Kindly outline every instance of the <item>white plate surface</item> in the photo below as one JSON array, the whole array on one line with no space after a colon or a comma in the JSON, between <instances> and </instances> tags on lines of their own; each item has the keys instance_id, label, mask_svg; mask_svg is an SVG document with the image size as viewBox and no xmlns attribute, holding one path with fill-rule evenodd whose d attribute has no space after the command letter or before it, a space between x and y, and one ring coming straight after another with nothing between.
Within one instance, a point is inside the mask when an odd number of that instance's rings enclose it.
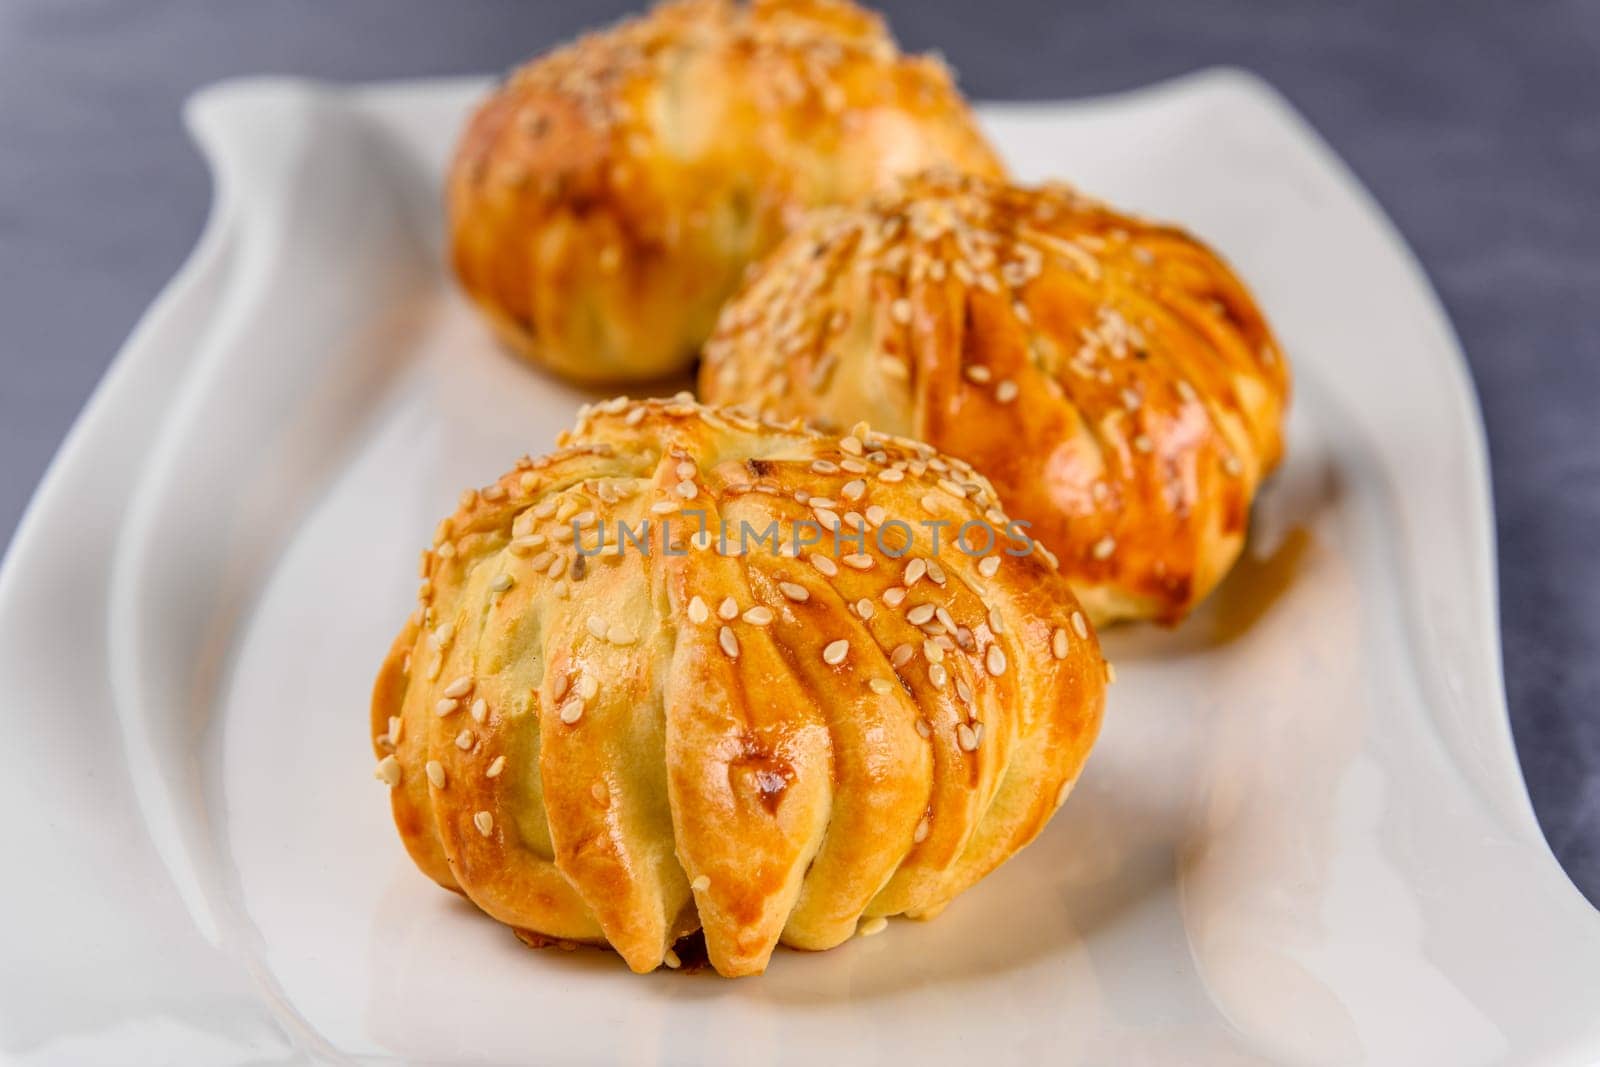
<instances>
[{"instance_id":1,"label":"white plate surface","mask_svg":"<svg viewBox=\"0 0 1600 1067\"><path fill-rule=\"evenodd\" d=\"M335 90L285 81L234 83L201 94L189 118L217 176L217 204L203 243L121 353L42 485L0 575L0 808L6 921L0 929L0 1050L23 1062L402 1060L430 1062L827 1063L1586 1063L1600 1060L1600 921L1548 855L1519 776L1499 679L1490 513L1481 429L1460 352L1424 278L1386 221L1324 144L1265 85L1237 72L1211 72L1124 97L1066 105L984 108L985 121L1021 177L1065 177L1122 205L1185 223L1218 246L1254 285L1296 366L1288 464L1261 499L1247 559L1197 616L1175 633L1125 627L1105 642L1119 669L1102 740L1075 795L1038 842L930 924L906 923L824 955L778 952L765 978L732 982L708 974L633 976L609 953L534 952L414 871L391 828L384 789L371 779L365 702L379 658L410 606L416 552L462 486L487 482L524 451L544 451L584 397L496 352L440 268L439 180L456 128L481 82Z\"/></svg>"}]
</instances>

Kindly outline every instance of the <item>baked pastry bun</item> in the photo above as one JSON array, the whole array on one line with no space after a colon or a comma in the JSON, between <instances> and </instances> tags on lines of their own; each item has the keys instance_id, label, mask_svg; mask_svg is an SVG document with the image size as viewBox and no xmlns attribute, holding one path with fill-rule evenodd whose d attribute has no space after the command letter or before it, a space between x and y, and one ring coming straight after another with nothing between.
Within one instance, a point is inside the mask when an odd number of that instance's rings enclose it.
<instances>
[{"instance_id":1,"label":"baked pastry bun","mask_svg":"<svg viewBox=\"0 0 1600 1067\"><path fill-rule=\"evenodd\" d=\"M772 246L805 208L863 197L895 178L937 163L997 175L1002 169L942 64L933 58L902 56L879 18L843 0L690 0L667 4L536 59L510 76L471 118L448 179L449 238L454 266L464 288L511 349L565 377L586 382L628 382L686 371L747 264Z\"/></svg>"},{"instance_id":2,"label":"baked pastry bun","mask_svg":"<svg viewBox=\"0 0 1600 1067\"><path fill-rule=\"evenodd\" d=\"M1059 186L1027 188L935 172L860 207L818 212L764 261L722 315L699 374L702 399L779 417L802 417L826 428L863 420L967 460L991 480L1006 508L1060 556L1062 568L1096 623L1129 617L1176 622L1221 579L1240 551L1256 486L1278 461L1290 377L1282 354L1250 293L1217 254L1183 231L1131 217Z\"/></svg>"},{"instance_id":3,"label":"baked pastry bun","mask_svg":"<svg viewBox=\"0 0 1600 1067\"><path fill-rule=\"evenodd\" d=\"M843 439L766 425L680 400L602 403L548 457L525 461L485 489L467 491L422 558L421 602L384 661L371 704L375 748L402 839L421 870L502 922L539 937L611 945L636 972L676 964L673 943L699 927L713 966L725 976L761 973L777 943L826 950L896 914L928 918L1031 840L1068 794L1100 726L1107 669L1092 631L1045 550L1023 555L982 477L920 444L861 430ZM947 520L937 552L923 520Z\"/></svg>"}]
</instances>

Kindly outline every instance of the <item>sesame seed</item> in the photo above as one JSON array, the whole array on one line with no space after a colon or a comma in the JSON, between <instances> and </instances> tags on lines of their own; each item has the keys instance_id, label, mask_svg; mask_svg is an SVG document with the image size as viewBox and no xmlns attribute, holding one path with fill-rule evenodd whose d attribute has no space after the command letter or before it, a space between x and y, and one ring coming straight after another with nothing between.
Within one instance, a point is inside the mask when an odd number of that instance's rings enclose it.
<instances>
[{"instance_id":1,"label":"sesame seed","mask_svg":"<svg viewBox=\"0 0 1600 1067\"><path fill-rule=\"evenodd\" d=\"M710 615L708 606L700 596L696 595L691 600L688 607L688 615L691 621L696 624L702 624L708 621Z\"/></svg>"},{"instance_id":2,"label":"sesame seed","mask_svg":"<svg viewBox=\"0 0 1600 1067\"><path fill-rule=\"evenodd\" d=\"M710 887L710 880L709 876L703 874L694 878L690 884L691 889L697 892L704 892Z\"/></svg>"},{"instance_id":3,"label":"sesame seed","mask_svg":"<svg viewBox=\"0 0 1600 1067\"><path fill-rule=\"evenodd\" d=\"M854 606L857 615L864 620L872 618L875 612L875 607L871 600L867 598L860 598Z\"/></svg>"},{"instance_id":4,"label":"sesame seed","mask_svg":"<svg viewBox=\"0 0 1600 1067\"><path fill-rule=\"evenodd\" d=\"M869 554L851 554L841 557L840 561L853 569L864 571L871 569L875 562L874 558Z\"/></svg>"},{"instance_id":5,"label":"sesame seed","mask_svg":"<svg viewBox=\"0 0 1600 1067\"><path fill-rule=\"evenodd\" d=\"M1000 634L1004 632L1003 623L999 614L995 609L991 608L988 612L987 619L989 627L992 633L996 634Z\"/></svg>"},{"instance_id":6,"label":"sesame seed","mask_svg":"<svg viewBox=\"0 0 1600 1067\"><path fill-rule=\"evenodd\" d=\"M487 839L493 831L494 821L492 814L487 811L481 810L473 815L473 823L480 834Z\"/></svg>"},{"instance_id":7,"label":"sesame seed","mask_svg":"<svg viewBox=\"0 0 1600 1067\"><path fill-rule=\"evenodd\" d=\"M1068 653L1068 639L1066 631L1061 628L1056 628L1052 635L1051 647L1054 658L1058 660L1065 659Z\"/></svg>"},{"instance_id":8,"label":"sesame seed","mask_svg":"<svg viewBox=\"0 0 1600 1067\"><path fill-rule=\"evenodd\" d=\"M607 631L606 638L610 643L621 646L632 645L636 639L635 634L622 625L614 625Z\"/></svg>"},{"instance_id":9,"label":"sesame seed","mask_svg":"<svg viewBox=\"0 0 1600 1067\"><path fill-rule=\"evenodd\" d=\"M888 589L881 595L884 602L888 607L893 608L898 607L904 600L908 592L905 588L899 586L895 586Z\"/></svg>"},{"instance_id":10,"label":"sesame seed","mask_svg":"<svg viewBox=\"0 0 1600 1067\"><path fill-rule=\"evenodd\" d=\"M598 691L598 680L593 676L585 673L579 675L575 687L575 691L578 697L587 702L595 697Z\"/></svg>"},{"instance_id":11,"label":"sesame seed","mask_svg":"<svg viewBox=\"0 0 1600 1067\"><path fill-rule=\"evenodd\" d=\"M695 499L698 493L698 488L694 482L690 481L679 482L675 489L676 494L685 499Z\"/></svg>"},{"instance_id":12,"label":"sesame seed","mask_svg":"<svg viewBox=\"0 0 1600 1067\"><path fill-rule=\"evenodd\" d=\"M956 733L958 744L963 751L970 752L975 751L978 746L978 737L973 727L964 722L957 725Z\"/></svg>"},{"instance_id":13,"label":"sesame seed","mask_svg":"<svg viewBox=\"0 0 1600 1067\"><path fill-rule=\"evenodd\" d=\"M456 698L463 697L473 689L474 681L471 676L461 676L453 681L443 690L442 695L448 698Z\"/></svg>"},{"instance_id":14,"label":"sesame seed","mask_svg":"<svg viewBox=\"0 0 1600 1067\"><path fill-rule=\"evenodd\" d=\"M927 573L927 563L919 557L912 560L906 566L903 577L902 584L908 588L912 586Z\"/></svg>"},{"instance_id":15,"label":"sesame seed","mask_svg":"<svg viewBox=\"0 0 1600 1067\"><path fill-rule=\"evenodd\" d=\"M506 756L502 755L496 757L489 765L485 773L486 777L492 779L496 778L500 775L504 768L506 760Z\"/></svg>"},{"instance_id":16,"label":"sesame seed","mask_svg":"<svg viewBox=\"0 0 1600 1067\"><path fill-rule=\"evenodd\" d=\"M1224 471L1231 477L1238 477L1242 472L1242 466L1239 460L1235 456L1229 455L1224 458L1222 463Z\"/></svg>"},{"instance_id":17,"label":"sesame seed","mask_svg":"<svg viewBox=\"0 0 1600 1067\"><path fill-rule=\"evenodd\" d=\"M739 610L736 602L733 597L729 596L722 601L718 608L718 617L725 621L731 621L739 615Z\"/></svg>"},{"instance_id":18,"label":"sesame seed","mask_svg":"<svg viewBox=\"0 0 1600 1067\"><path fill-rule=\"evenodd\" d=\"M445 789L447 782L446 773L441 763L435 760L429 760L425 766L425 772L430 782L435 789Z\"/></svg>"},{"instance_id":19,"label":"sesame seed","mask_svg":"<svg viewBox=\"0 0 1600 1067\"><path fill-rule=\"evenodd\" d=\"M955 686L958 696L964 703L971 704L973 700L973 693L969 685L963 680L958 678Z\"/></svg>"},{"instance_id":20,"label":"sesame seed","mask_svg":"<svg viewBox=\"0 0 1600 1067\"><path fill-rule=\"evenodd\" d=\"M1115 684L1117 677L1114 665L1108 661L1104 661L1106 680L1108 685Z\"/></svg>"},{"instance_id":21,"label":"sesame seed","mask_svg":"<svg viewBox=\"0 0 1600 1067\"><path fill-rule=\"evenodd\" d=\"M990 675L998 677L1004 673L1006 668L1006 658L1002 649L996 644L991 644L986 654L985 665Z\"/></svg>"},{"instance_id":22,"label":"sesame seed","mask_svg":"<svg viewBox=\"0 0 1600 1067\"><path fill-rule=\"evenodd\" d=\"M455 737L455 743L458 748L464 751L470 749L475 739L470 729L464 729Z\"/></svg>"},{"instance_id":23,"label":"sesame seed","mask_svg":"<svg viewBox=\"0 0 1600 1067\"><path fill-rule=\"evenodd\" d=\"M925 639L922 644L922 649L925 657L932 663L941 663L944 657L944 648L933 639Z\"/></svg>"},{"instance_id":24,"label":"sesame seed","mask_svg":"<svg viewBox=\"0 0 1600 1067\"><path fill-rule=\"evenodd\" d=\"M1067 799L1071 791L1074 782L1070 779L1063 783L1058 792L1055 803L1057 808L1063 805Z\"/></svg>"},{"instance_id":25,"label":"sesame seed","mask_svg":"<svg viewBox=\"0 0 1600 1067\"><path fill-rule=\"evenodd\" d=\"M840 494L844 499L851 501L859 500L866 491L866 482L860 478L849 481L841 487Z\"/></svg>"},{"instance_id":26,"label":"sesame seed","mask_svg":"<svg viewBox=\"0 0 1600 1067\"><path fill-rule=\"evenodd\" d=\"M587 620L586 627L590 634L599 639L605 639L608 629L606 621L601 617L597 615L590 615Z\"/></svg>"},{"instance_id":27,"label":"sesame seed","mask_svg":"<svg viewBox=\"0 0 1600 1067\"><path fill-rule=\"evenodd\" d=\"M886 695L893 691L895 684L884 678L874 677L868 683L870 689L874 692L880 695Z\"/></svg>"},{"instance_id":28,"label":"sesame seed","mask_svg":"<svg viewBox=\"0 0 1600 1067\"><path fill-rule=\"evenodd\" d=\"M943 689L948 678L947 669L940 663L936 662L929 665L928 672L929 683L936 689Z\"/></svg>"},{"instance_id":29,"label":"sesame seed","mask_svg":"<svg viewBox=\"0 0 1600 1067\"><path fill-rule=\"evenodd\" d=\"M1088 634L1088 629L1085 617L1081 611L1074 611L1070 619L1072 627L1080 638L1087 638Z\"/></svg>"},{"instance_id":30,"label":"sesame seed","mask_svg":"<svg viewBox=\"0 0 1600 1067\"><path fill-rule=\"evenodd\" d=\"M902 643L892 650L890 658L891 665L897 668L901 667L911 659L915 651L912 645L908 643Z\"/></svg>"},{"instance_id":31,"label":"sesame seed","mask_svg":"<svg viewBox=\"0 0 1600 1067\"><path fill-rule=\"evenodd\" d=\"M484 698L480 697L475 699L470 708L470 715L477 722L482 723L486 720L487 712L487 704Z\"/></svg>"},{"instance_id":32,"label":"sesame seed","mask_svg":"<svg viewBox=\"0 0 1600 1067\"><path fill-rule=\"evenodd\" d=\"M964 376L970 381L976 384L983 384L988 382L993 378L989 367L981 365L972 365L965 369Z\"/></svg>"},{"instance_id":33,"label":"sesame seed","mask_svg":"<svg viewBox=\"0 0 1600 1067\"><path fill-rule=\"evenodd\" d=\"M663 954L663 963L670 969L678 970L681 966L681 960L677 953L672 949L668 947Z\"/></svg>"},{"instance_id":34,"label":"sesame seed","mask_svg":"<svg viewBox=\"0 0 1600 1067\"><path fill-rule=\"evenodd\" d=\"M392 788L398 786L401 780L402 772L401 766L397 758L393 755L388 755L378 762L373 776Z\"/></svg>"},{"instance_id":35,"label":"sesame seed","mask_svg":"<svg viewBox=\"0 0 1600 1067\"><path fill-rule=\"evenodd\" d=\"M830 643L824 648L822 657L825 663L832 665L838 665L845 660L849 652L849 641L841 639Z\"/></svg>"},{"instance_id":36,"label":"sesame seed","mask_svg":"<svg viewBox=\"0 0 1600 1067\"><path fill-rule=\"evenodd\" d=\"M438 701L435 706L436 715L442 718L453 714L459 707L459 700L452 698L445 698Z\"/></svg>"},{"instance_id":37,"label":"sesame seed","mask_svg":"<svg viewBox=\"0 0 1600 1067\"><path fill-rule=\"evenodd\" d=\"M876 916L861 923L858 929L858 936L863 938L870 937L882 932L888 926L888 920L883 916Z\"/></svg>"},{"instance_id":38,"label":"sesame seed","mask_svg":"<svg viewBox=\"0 0 1600 1067\"><path fill-rule=\"evenodd\" d=\"M584 706L581 699L574 697L563 704L559 712L559 718L564 724L571 725L579 721L584 713Z\"/></svg>"},{"instance_id":39,"label":"sesame seed","mask_svg":"<svg viewBox=\"0 0 1600 1067\"><path fill-rule=\"evenodd\" d=\"M841 439L839 443L841 450L849 454L858 456L863 454L864 448L861 439L853 434Z\"/></svg>"},{"instance_id":40,"label":"sesame seed","mask_svg":"<svg viewBox=\"0 0 1600 1067\"><path fill-rule=\"evenodd\" d=\"M928 815L925 814L916 827L913 836L914 843L921 843L927 838L931 829L931 821Z\"/></svg>"},{"instance_id":41,"label":"sesame seed","mask_svg":"<svg viewBox=\"0 0 1600 1067\"><path fill-rule=\"evenodd\" d=\"M1095 542L1092 548L1093 559L1104 560L1111 556L1115 549L1115 539L1108 535Z\"/></svg>"},{"instance_id":42,"label":"sesame seed","mask_svg":"<svg viewBox=\"0 0 1600 1067\"><path fill-rule=\"evenodd\" d=\"M925 719L919 719L915 722L915 728L920 737L926 739L931 737L931 728Z\"/></svg>"},{"instance_id":43,"label":"sesame seed","mask_svg":"<svg viewBox=\"0 0 1600 1067\"><path fill-rule=\"evenodd\" d=\"M907 621L916 626L922 626L934 618L936 609L933 604L923 603L911 608L906 615Z\"/></svg>"},{"instance_id":44,"label":"sesame seed","mask_svg":"<svg viewBox=\"0 0 1600 1067\"><path fill-rule=\"evenodd\" d=\"M891 316L894 322L900 325L906 325L910 323L912 316L912 309L909 301L903 297L893 301L891 305Z\"/></svg>"},{"instance_id":45,"label":"sesame seed","mask_svg":"<svg viewBox=\"0 0 1600 1067\"><path fill-rule=\"evenodd\" d=\"M770 624L774 618L773 612L765 606L757 605L747 610L742 617L745 622L757 626L764 626Z\"/></svg>"},{"instance_id":46,"label":"sesame seed","mask_svg":"<svg viewBox=\"0 0 1600 1067\"><path fill-rule=\"evenodd\" d=\"M739 643L737 637L731 628L725 625L720 628L718 638L719 644L723 652L732 659L737 659L739 655Z\"/></svg>"},{"instance_id":47,"label":"sesame seed","mask_svg":"<svg viewBox=\"0 0 1600 1067\"><path fill-rule=\"evenodd\" d=\"M388 732L387 737L391 745L397 745L401 739L403 728L403 719L398 716L388 716Z\"/></svg>"},{"instance_id":48,"label":"sesame seed","mask_svg":"<svg viewBox=\"0 0 1600 1067\"><path fill-rule=\"evenodd\" d=\"M896 483L902 481L905 476L904 470L889 468L880 472L877 479L886 483Z\"/></svg>"},{"instance_id":49,"label":"sesame seed","mask_svg":"<svg viewBox=\"0 0 1600 1067\"><path fill-rule=\"evenodd\" d=\"M558 675L552 684L552 701L559 701L564 697L568 689L570 680L567 675Z\"/></svg>"},{"instance_id":50,"label":"sesame seed","mask_svg":"<svg viewBox=\"0 0 1600 1067\"><path fill-rule=\"evenodd\" d=\"M785 597L792 601L803 602L809 600L810 594L806 588L795 583L785 581L779 583L779 588Z\"/></svg>"},{"instance_id":51,"label":"sesame seed","mask_svg":"<svg viewBox=\"0 0 1600 1067\"><path fill-rule=\"evenodd\" d=\"M653 502L650 507L651 514L662 515L678 511L678 505L672 501L666 500Z\"/></svg>"},{"instance_id":52,"label":"sesame seed","mask_svg":"<svg viewBox=\"0 0 1600 1067\"><path fill-rule=\"evenodd\" d=\"M809 558L814 567L825 576L834 577L838 575L838 567L831 558L814 553Z\"/></svg>"},{"instance_id":53,"label":"sesame seed","mask_svg":"<svg viewBox=\"0 0 1600 1067\"><path fill-rule=\"evenodd\" d=\"M995 388L994 395L997 402L1007 404L1015 400L1019 392L1019 388L1015 382L1009 379L999 383Z\"/></svg>"},{"instance_id":54,"label":"sesame seed","mask_svg":"<svg viewBox=\"0 0 1600 1067\"><path fill-rule=\"evenodd\" d=\"M698 468L695 463L686 460L678 463L675 469L675 473L679 479L692 479L696 477L698 473Z\"/></svg>"}]
</instances>

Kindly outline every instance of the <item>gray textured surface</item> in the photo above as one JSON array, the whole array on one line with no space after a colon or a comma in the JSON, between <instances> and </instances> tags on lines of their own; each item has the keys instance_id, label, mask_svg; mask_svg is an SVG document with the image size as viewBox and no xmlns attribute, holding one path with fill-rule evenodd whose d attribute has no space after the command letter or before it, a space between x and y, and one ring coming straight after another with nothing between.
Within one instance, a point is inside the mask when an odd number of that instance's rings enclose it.
<instances>
[{"instance_id":1,"label":"gray textured surface","mask_svg":"<svg viewBox=\"0 0 1600 1067\"><path fill-rule=\"evenodd\" d=\"M1531 794L1552 848L1588 898L1600 902L1600 561L1592 547L1600 526L1600 73L1600 1L1308 4L1283 0L1161 3L908 0L884 5L905 45L942 48L975 98L1061 98L1122 89L1222 62L1255 69L1287 94L1367 182L1421 257L1460 333L1475 374L1489 431L1497 506L1505 657L1513 724ZM248 73L291 73L354 80L495 71L631 4L471 0L0 0L0 538L8 539L37 479L121 340L193 244L205 216L209 181L178 120L183 97L208 81Z\"/></svg>"}]
</instances>

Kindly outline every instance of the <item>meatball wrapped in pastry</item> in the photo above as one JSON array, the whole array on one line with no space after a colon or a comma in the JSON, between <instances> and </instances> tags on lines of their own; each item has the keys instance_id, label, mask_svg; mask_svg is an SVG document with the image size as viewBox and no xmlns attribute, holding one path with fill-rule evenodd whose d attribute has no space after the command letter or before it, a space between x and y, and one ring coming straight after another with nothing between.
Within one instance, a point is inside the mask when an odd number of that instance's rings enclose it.
<instances>
[{"instance_id":1,"label":"meatball wrapped in pastry","mask_svg":"<svg viewBox=\"0 0 1600 1067\"><path fill-rule=\"evenodd\" d=\"M937 164L999 175L1000 166L943 66L932 58L902 56L877 17L849 3L825 0L681 0L554 50L517 71L475 112L461 142L448 181L449 238L454 267L467 293L516 353L565 377L590 383L658 379L687 369L749 261L770 249L807 207L861 198L900 176Z\"/></svg>"},{"instance_id":2,"label":"meatball wrapped in pastry","mask_svg":"<svg viewBox=\"0 0 1600 1067\"><path fill-rule=\"evenodd\" d=\"M636 972L676 964L675 941L701 928L711 963L725 976L761 973L777 943L826 950L894 915L930 917L1035 837L1074 784L1100 726L1107 671L1093 632L1046 549L1029 552L979 475L923 445L862 429L841 438L754 421L682 400L602 403L549 456L524 462L485 489L469 490L424 555L419 604L382 667L371 704L375 745L400 834L419 868L503 923L540 937L611 945Z\"/></svg>"},{"instance_id":3,"label":"meatball wrapped in pastry","mask_svg":"<svg viewBox=\"0 0 1600 1067\"><path fill-rule=\"evenodd\" d=\"M1290 378L1284 358L1251 294L1217 254L1183 231L1130 217L1059 186L1027 188L934 172L860 207L819 211L762 262L744 289L726 306L700 372L702 398L769 416L802 417L826 428L865 420L890 433L914 436L967 461L991 480L1006 508L1061 557L1061 567L1096 623L1123 618L1180 619L1223 577L1242 548L1254 491L1279 460Z\"/></svg>"}]
</instances>

